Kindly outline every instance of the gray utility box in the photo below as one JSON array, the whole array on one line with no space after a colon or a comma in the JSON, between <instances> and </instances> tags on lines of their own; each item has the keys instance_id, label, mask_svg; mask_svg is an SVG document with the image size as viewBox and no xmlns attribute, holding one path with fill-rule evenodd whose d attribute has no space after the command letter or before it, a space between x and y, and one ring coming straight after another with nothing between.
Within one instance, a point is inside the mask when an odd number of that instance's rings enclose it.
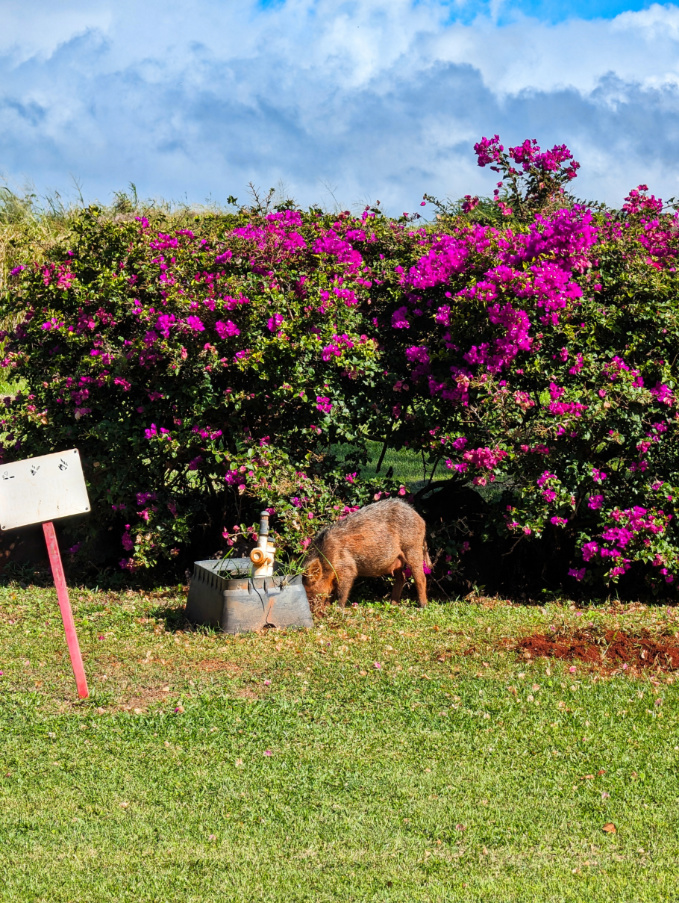
<instances>
[{"instance_id":1,"label":"gray utility box","mask_svg":"<svg viewBox=\"0 0 679 903\"><path fill-rule=\"evenodd\" d=\"M223 632L234 633L254 631L267 627L313 627L313 621L301 575L275 575L271 577L255 578L251 577L252 563L247 557L223 560L210 560L195 562L187 600L186 615L193 622L221 628Z\"/></svg>"}]
</instances>

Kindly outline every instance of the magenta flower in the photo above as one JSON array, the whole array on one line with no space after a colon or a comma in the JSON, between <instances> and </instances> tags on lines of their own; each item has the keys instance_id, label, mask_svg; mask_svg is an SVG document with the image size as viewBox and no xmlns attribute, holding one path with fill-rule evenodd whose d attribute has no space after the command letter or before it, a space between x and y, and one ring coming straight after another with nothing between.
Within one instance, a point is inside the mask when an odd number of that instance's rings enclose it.
<instances>
[{"instance_id":1,"label":"magenta flower","mask_svg":"<svg viewBox=\"0 0 679 903\"><path fill-rule=\"evenodd\" d=\"M405 306L396 310L392 316L392 328L407 329L411 327L406 317L407 309Z\"/></svg>"},{"instance_id":2,"label":"magenta flower","mask_svg":"<svg viewBox=\"0 0 679 903\"><path fill-rule=\"evenodd\" d=\"M325 413L329 413L332 409L333 405L329 398L324 396L317 396L316 401L316 406L317 410Z\"/></svg>"},{"instance_id":3,"label":"magenta flower","mask_svg":"<svg viewBox=\"0 0 679 903\"><path fill-rule=\"evenodd\" d=\"M340 357L342 353L341 348L337 344L331 343L323 348L321 352L321 356L323 361L329 361L333 357Z\"/></svg>"},{"instance_id":4,"label":"magenta flower","mask_svg":"<svg viewBox=\"0 0 679 903\"><path fill-rule=\"evenodd\" d=\"M284 316L281 314L276 314L267 321L267 327L270 332L276 332L277 330L284 321Z\"/></svg>"},{"instance_id":5,"label":"magenta flower","mask_svg":"<svg viewBox=\"0 0 679 903\"><path fill-rule=\"evenodd\" d=\"M205 326L200 318L192 315L186 318L184 322L189 329L195 332L201 332L205 330Z\"/></svg>"},{"instance_id":6,"label":"magenta flower","mask_svg":"<svg viewBox=\"0 0 679 903\"><path fill-rule=\"evenodd\" d=\"M171 328L176 324L176 318L174 314L162 314L157 318L156 329L160 335L167 339L169 338Z\"/></svg>"},{"instance_id":7,"label":"magenta flower","mask_svg":"<svg viewBox=\"0 0 679 903\"><path fill-rule=\"evenodd\" d=\"M587 562L598 553L599 548L597 543L593 541L583 544L581 551L582 553L583 560Z\"/></svg>"},{"instance_id":8,"label":"magenta flower","mask_svg":"<svg viewBox=\"0 0 679 903\"><path fill-rule=\"evenodd\" d=\"M240 329L230 320L225 321L218 320L215 324L215 330L220 339L224 340L230 337L234 337L240 335Z\"/></svg>"}]
</instances>

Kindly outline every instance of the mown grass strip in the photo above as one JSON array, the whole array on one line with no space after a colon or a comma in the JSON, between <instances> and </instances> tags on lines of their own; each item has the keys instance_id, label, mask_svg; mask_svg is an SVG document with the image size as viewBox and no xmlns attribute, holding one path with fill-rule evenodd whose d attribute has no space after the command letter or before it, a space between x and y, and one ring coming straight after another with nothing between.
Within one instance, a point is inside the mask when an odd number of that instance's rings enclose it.
<instances>
[{"instance_id":1,"label":"mown grass strip","mask_svg":"<svg viewBox=\"0 0 679 903\"><path fill-rule=\"evenodd\" d=\"M77 702L52 589L0 588L0 738L0 901L305 900L451 901L456 900L672 900L678 877L679 705L673 675L604 676L594 669L546 660L525 661L509 649L506 641L523 633L588 625L677 634L675 609L613 606L578 613L565 603L529 608L491 599L432 606L425 611L373 604L332 612L312 630L227 637L208 631L188 631L181 617L182 594L177 589L151 595L72 592L93 699ZM613 822L616 834L601 830Z\"/></svg>"}]
</instances>

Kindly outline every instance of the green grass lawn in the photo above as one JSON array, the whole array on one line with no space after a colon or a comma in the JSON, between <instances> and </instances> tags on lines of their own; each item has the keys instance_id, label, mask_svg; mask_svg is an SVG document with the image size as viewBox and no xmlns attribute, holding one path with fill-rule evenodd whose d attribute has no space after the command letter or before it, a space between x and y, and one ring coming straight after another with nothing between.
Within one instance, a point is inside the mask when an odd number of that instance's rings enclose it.
<instances>
[{"instance_id":1,"label":"green grass lawn","mask_svg":"<svg viewBox=\"0 0 679 903\"><path fill-rule=\"evenodd\" d=\"M388 448L385 454L381 465L379 474L384 476L391 467L394 478L403 481L411 490L422 484L431 477L431 467L425 464L420 453L406 449L396 450ZM371 459L362 471L362 477L367 480L376 476L376 469L383 447L382 443L370 441L367 444ZM441 478L451 474L440 464L435 475Z\"/></svg>"},{"instance_id":2,"label":"green grass lawn","mask_svg":"<svg viewBox=\"0 0 679 903\"><path fill-rule=\"evenodd\" d=\"M370 479L387 474L391 468L393 478L402 482L410 492L415 493L432 481L452 479L456 474L445 467L445 460L439 460L434 469L431 462L420 453L407 448L396 450L388 448L385 454L378 475L377 467L383 447L382 443L368 440L367 445L370 457L368 463L361 471L362 479ZM467 488L475 488L481 497L489 501L495 500L509 484L501 478L485 487L472 487L471 481L467 484ZM340 447L336 445L333 450Z\"/></svg>"},{"instance_id":3,"label":"green grass lawn","mask_svg":"<svg viewBox=\"0 0 679 903\"><path fill-rule=\"evenodd\" d=\"M522 660L511 649L511 638L536 631L589 625L677 634L677 609L613 605L579 611L565 603L533 608L485 598L431 606L424 611L375 603L331 611L311 630L231 636L189 629L181 617L184 595L179 588L148 594L71 591L92 696L85 702L77 701L54 590L15 585L0 588L0 899L6 901L370 901L662 901L679 900L679 702L676 685L668 675L605 675L578 664Z\"/></svg>"}]
</instances>

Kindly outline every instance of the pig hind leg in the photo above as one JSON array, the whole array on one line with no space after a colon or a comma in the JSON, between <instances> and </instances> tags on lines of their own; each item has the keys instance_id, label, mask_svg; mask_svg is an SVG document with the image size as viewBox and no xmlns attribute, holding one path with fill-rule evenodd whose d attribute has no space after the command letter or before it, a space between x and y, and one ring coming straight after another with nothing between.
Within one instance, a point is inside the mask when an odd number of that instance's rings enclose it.
<instances>
[{"instance_id":1,"label":"pig hind leg","mask_svg":"<svg viewBox=\"0 0 679 903\"><path fill-rule=\"evenodd\" d=\"M399 567L393 572L395 580L391 595L391 601L397 604L400 602L402 593L405 583L405 576L402 567Z\"/></svg>"},{"instance_id":2,"label":"pig hind leg","mask_svg":"<svg viewBox=\"0 0 679 903\"><path fill-rule=\"evenodd\" d=\"M405 576L403 570L405 563L405 559L400 555L394 562L390 569L389 569L395 580L391 595L391 601L398 604L400 601L405 582Z\"/></svg>"},{"instance_id":3,"label":"pig hind leg","mask_svg":"<svg viewBox=\"0 0 679 903\"><path fill-rule=\"evenodd\" d=\"M414 565L412 566L412 570L418 598L418 603L420 607L426 607L427 603L426 588L426 580L422 565L420 564L419 569Z\"/></svg>"}]
</instances>

